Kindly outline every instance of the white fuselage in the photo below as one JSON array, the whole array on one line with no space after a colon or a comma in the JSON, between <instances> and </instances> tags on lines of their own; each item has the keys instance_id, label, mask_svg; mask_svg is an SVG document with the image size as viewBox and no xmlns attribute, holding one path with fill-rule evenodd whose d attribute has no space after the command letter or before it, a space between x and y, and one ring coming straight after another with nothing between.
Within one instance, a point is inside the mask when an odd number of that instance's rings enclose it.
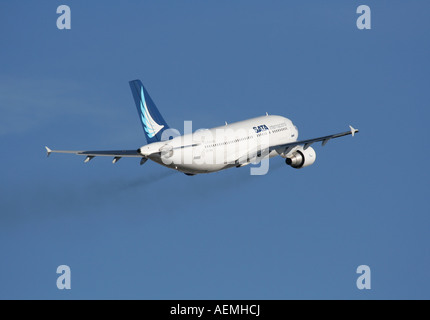
<instances>
[{"instance_id":1,"label":"white fuselage","mask_svg":"<svg viewBox=\"0 0 430 320\"><path fill-rule=\"evenodd\" d=\"M139 148L141 154L158 163L168 167L188 174L209 173L229 168L242 166L254 161L256 156L260 156L261 150L268 150L267 157L273 157L282 154L283 150L273 150L269 147L297 141L298 131L291 120L281 116L267 115L233 123L210 129L199 130L193 133L182 135L169 140L152 143Z\"/></svg>"}]
</instances>

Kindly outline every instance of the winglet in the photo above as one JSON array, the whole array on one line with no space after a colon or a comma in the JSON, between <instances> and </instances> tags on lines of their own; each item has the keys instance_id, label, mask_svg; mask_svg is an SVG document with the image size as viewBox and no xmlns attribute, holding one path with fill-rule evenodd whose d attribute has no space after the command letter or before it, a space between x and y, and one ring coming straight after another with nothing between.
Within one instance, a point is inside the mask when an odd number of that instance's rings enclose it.
<instances>
[{"instance_id":1,"label":"winglet","mask_svg":"<svg viewBox=\"0 0 430 320\"><path fill-rule=\"evenodd\" d=\"M51 155L52 150L46 146L45 147L47 152L47 157L49 157L50 153Z\"/></svg>"},{"instance_id":2,"label":"winglet","mask_svg":"<svg viewBox=\"0 0 430 320\"><path fill-rule=\"evenodd\" d=\"M350 127L352 136L354 137L354 134L360 131L358 131L358 130L354 128L350 125L348 126Z\"/></svg>"}]
</instances>

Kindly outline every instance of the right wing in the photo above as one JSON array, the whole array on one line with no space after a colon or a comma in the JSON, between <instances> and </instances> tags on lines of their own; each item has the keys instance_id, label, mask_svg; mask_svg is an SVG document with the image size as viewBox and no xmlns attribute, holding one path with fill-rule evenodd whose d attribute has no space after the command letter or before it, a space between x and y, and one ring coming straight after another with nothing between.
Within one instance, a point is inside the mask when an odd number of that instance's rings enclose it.
<instances>
[{"instance_id":1,"label":"right wing","mask_svg":"<svg viewBox=\"0 0 430 320\"><path fill-rule=\"evenodd\" d=\"M86 155L86 159L83 161L86 163L92 159L97 156L107 156L114 157L113 164L123 157L138 157L142 158L141 163L142 165L148 159L140 154L139 150L115 150L93 151L82 151L60 150L52 150L45 146L47 153L47 157L52 153L61 153L81 155Z\"/></svg>"},{"instance_id":2,"label":"right wing","mask_svg":"<svg viewBox=\"0 0 430 320\"><path fill-rule=\"evenodd\" d=\"M314 143L318 142L322 142L323 147L329 140L349 135L353 136L360 131L350 126L350 131L343 132L326 136L311 139L295 141L293 142L277 145L268 147L268 148L261 150L261 148L255 148L250 151L246 151L244 154L239 157L235 155L227 159L226 163L233 163L237 166L242 166L247 164L251 162L258 161L262 155L266 156L273 150L277 150L280 152L287 153L297 146L302 146L305 150L309 147Z\"/></svg>"},{"instance_id":3,"label":"right wing","mask_svg":"<svg viewBox=\"0 0 430 320\"><path fill-rule=\"evenodd\" d=\"M321 137L310 139L292 142L271 147L272 151L274 149L280 149L284 148L286 150L291 149L296 146L303 145L305 150L314 143L318 142L322 142L322 146L324 146L329 140L349 135L351 135L354 137L355 133L357 133L360 131L350 126L350 131L339 133Z\"/></svg>"}]
</instances>

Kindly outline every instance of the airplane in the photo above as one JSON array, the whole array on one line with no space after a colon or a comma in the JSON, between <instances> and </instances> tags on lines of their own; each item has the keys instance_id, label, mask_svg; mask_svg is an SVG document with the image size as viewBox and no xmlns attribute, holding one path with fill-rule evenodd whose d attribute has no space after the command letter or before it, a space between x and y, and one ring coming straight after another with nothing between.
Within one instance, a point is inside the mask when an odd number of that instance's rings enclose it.
<instances>
[{"instance_id":1,"label":"airplane","mask_svg":"<svg viewBox=\"0 0 430 320\"><path fill-rule=\"evenodd\" d=\"M64 150L53 150L45 146L48 156L52 153L64 153L87 156L83 162L87 163L95 157L102 156L113 157L113 164L122 158L131 157L140 158L140 165L144 164L148 159L167 167L184 173L191 176L196 174L209 173L235 167L242 167L252 163L258 163L265 159L271 158L279 155L285 159L287 165L297 169L304 168L313 164L316 159L316 151L310 146L320 141L323 147L329 140L349 135L353 136L359 131L351 126L349 131L305 140L298 140L298 129L290 119L276 115L265 115L225 125L210 129L199 130L181 135L174 129L170 128L159 111L140 80L134 80L129 82L142 126L148 143L137 149L129 150L78 151Z\"/></svg>"}]
</instances>

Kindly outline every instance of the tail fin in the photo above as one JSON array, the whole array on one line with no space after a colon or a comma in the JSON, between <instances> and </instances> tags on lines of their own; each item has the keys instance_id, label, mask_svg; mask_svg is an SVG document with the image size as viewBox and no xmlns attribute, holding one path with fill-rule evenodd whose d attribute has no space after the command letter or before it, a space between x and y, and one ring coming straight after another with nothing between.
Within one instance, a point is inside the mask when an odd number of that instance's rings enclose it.
<instances>
[{"instance_id":1,"label":"tail fin","mask_svg":"<svg viewBox=\"0 0 430 320\"><path fill-rule=\"evenodd\" d=\"M161 136L164 130L168 129L169 127L158 110L145 88L140 80L134 80L129 82L131 89L136 105L141 122L146 135L147 142L150 143L154 142L161 141Z\"/></svg>"}]
</instances>

